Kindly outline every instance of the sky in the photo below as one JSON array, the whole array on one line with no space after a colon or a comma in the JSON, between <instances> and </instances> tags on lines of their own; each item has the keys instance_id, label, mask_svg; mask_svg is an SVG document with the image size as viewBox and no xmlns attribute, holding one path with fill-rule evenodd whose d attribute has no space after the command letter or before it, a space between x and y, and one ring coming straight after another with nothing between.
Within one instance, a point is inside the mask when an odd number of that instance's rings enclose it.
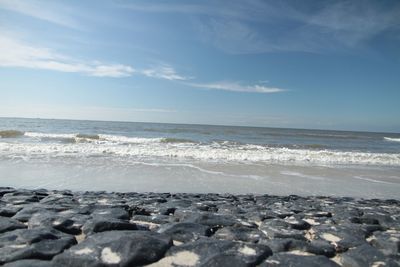
<instances>
[{"instance_id":1,"label":"sky","mask_svg":"<svg viewBox=\"0 0 400 267\"><path fill-rule=\"evenodd\" d=\"M370 1L366 0L336 1L315 0L293 1L243 0L160 1L146 0L118 1L77 1L0 0L0 117L23 117L210 124L277 127L400 132L400 1Z\"/></svg>"}]
</instances>

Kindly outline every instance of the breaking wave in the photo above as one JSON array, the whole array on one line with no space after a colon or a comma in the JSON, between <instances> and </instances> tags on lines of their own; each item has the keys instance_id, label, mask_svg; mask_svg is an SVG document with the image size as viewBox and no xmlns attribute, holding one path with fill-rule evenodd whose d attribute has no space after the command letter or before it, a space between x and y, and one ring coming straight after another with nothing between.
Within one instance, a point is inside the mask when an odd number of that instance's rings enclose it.
<instances>
[{"instance_id":1,"label":"breaking wave","mask_svg":"<svg viewBox=\"0 0 400 267\"><path fill-rule=\"evenodd\" d=\"M399 142L400 142L400 138L396 138L384 137L384 140L388 141Z\"/></svg>"},{"instance_id":2,"label":"breaking wave","mask_svg":"<svg viewBox=\"0 0 400 267\"><path fill-rule=\"evenodd\" d=\"M54 134L27 132L25 137L37 139L36 142L9 143L0 141L0 156L10 158L17 156L23 156L28 158L75 157L97 157L122 158L126 160L133 160L146 158L151 159L163 158L164 159L193 160L219 162L278 163L319 164L352 164L373 165L400 166L400 153L378 153L341 151L325 149L319 149L315 146L304 148L277 147L231 142L222 142L200 143L188 139L168 138L153 138L131 137L111 135L63 134ZM46 142L52 139L56 142Z\"/></svg>"}]
</instances>

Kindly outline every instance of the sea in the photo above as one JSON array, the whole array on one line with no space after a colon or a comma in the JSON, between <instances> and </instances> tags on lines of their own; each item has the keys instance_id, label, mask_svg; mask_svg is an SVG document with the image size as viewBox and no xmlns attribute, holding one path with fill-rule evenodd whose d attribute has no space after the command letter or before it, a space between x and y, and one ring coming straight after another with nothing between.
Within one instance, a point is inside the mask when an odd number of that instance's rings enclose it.
<instances>
[{"instance_id":1,"label":"sea","mask_svg":"<svg viewBox=\"0 0 400 267\"><path fill-rule=\"evenodd\" d=\"M346 196L360 198L389 198L400 199L400 134L388 133L272 128L204 125L71 120L6 118L0 118L0 186L9 186L30 189L65 189L83 191L154 192L167 192L252 194Z\"/></svg>"}]
</instances>

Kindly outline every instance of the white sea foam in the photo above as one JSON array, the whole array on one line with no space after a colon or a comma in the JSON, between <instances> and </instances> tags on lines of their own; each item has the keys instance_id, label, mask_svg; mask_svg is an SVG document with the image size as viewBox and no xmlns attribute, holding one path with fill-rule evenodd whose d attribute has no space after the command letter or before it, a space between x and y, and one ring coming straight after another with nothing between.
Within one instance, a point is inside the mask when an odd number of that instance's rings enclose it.
<instances>
[{"instance_id":1,"label":"white sea foam","mask_svg":"<svg viewBox=\"0 0 400 267\"><path fill-rule=\"evenodd\" d=\"M386 184L396 184L394 183L393 183L385 181L373 179L360 176L353 176L353 178L366 181L375 183Z\"/></svg>"},{"instance_id":2,"label":"white sea foam","mask_svg":"<svg viewBox=\"0 0 400 267\"><path fill-rule=\"evenodd\" d=\"M309 175L296 172L290 171L281 171L282 176L283 175L294 176L298 177L305 178L313 180L322 180L326 179L324 177Z\"/></svg>"},{"instance_id":3,"label":"white sea foam","mask_svg":"<svg viewBox=\"0 0 400 267\"><path fill-rule=\"evenodd\" d=\"M63 138L75 138L77 134L66 134L48 133L30 132L25 132L25 134L24 135L28 137L40 139L43 138L56 138L54 139Z\"/></svg>"},{"instance_id":4,"label":"white sea foam","mask_svg":"<svg viewBox=\"0 0 400 267\"><path fill-rule=\"evenodd\" d=\"M16 156L35 157L61 157L65 156L72 157L118 157L131 160L147 158L169 158L187 160L194 160L224 162L276 163L322 164L352 164L375 165L400 166L400 154L388 153L349 152L328 150L298 149L245 144L222 144L217 142L206 144L195 143L163 142L164 138L143 138L107 135L99 135L99 139L90 139L84 142L63 143L35 142L26 142L16 143L0 142L0 156L11 158ZM24 135L33 138L76 138L77 134L46 134L29 132Z\"/></svg>"},{"instance_id":5,"label":"white sea foam","mask_svg":"<svg viewBox=\"0 0 400 267\"><path fill-rule=\"evenodd\" d=\"M384 137L384 140L388 141L399 142L400 142L400 138L396 138Z\"/></svg>"},{"instance_id":6,"label":"white sea foam","mask_svg":"<svg viewBox=\"0 0 400 267\"><path fill-rule=\"evenodd\" d=\"M28 137L39 139L73 139L77 142L84 140L88 142L104 144L130 144L128 143L134 144L138 144L158 142L162 141L162 138L149 138L131 137L112 135L101 134L97 135L87 135L76 133L69 134L47 133L30 132L26 132L24 135ZM98 138L91 138L91 136L98 136Z\"/></svg>"}]
</instances>

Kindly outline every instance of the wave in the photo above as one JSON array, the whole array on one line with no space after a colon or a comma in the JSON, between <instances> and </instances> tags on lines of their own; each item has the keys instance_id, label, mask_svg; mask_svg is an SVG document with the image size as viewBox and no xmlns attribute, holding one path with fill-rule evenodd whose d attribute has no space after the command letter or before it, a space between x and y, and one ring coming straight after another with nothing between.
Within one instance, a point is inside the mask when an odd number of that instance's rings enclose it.
<instances>
[{"instance_id":1,"label":"wave","mask_svg":"<svg viewBox=\"0 0 400 267\"><path fill-rule=\"evenodd\" d=\"M196 143L196 141L190 140L191 139L175 138L162 138L161 141L163 143Z\"/></svg>"},{"instance_id":2,"label":"wave","mask_svg":"<svg viewBox=\"0 0 400 267\"><path fill-rule=\"evenodd\" d=\"M203 143L165 143L162 138L139 138L116 136L99 135L99 139L93 140L86 142L77 142L68 144L64 143L47 143L43 142L27 143L14 143L0 142L0 156L7 157L18 156L39 157L47 158L56 157L105 157L120 158L126 160L147 159L169 159L189 161L224 162L257 163L322 164L322 165L337 164L350 165L354 164L371 165L400 166L400 154L359 152L349 152L329 150L301 149L274 147L267 147L258 145L240 144L225 145L216 143L207 144ZM68 138L75 135L61 135L61 137ZM125 143L126 141L127 145L121 145Z\"/></svg>"},{"instance_id":3,"label":"wave","mask_svg":"<svg viewBox=\"0 0 400 267\"><path fill-rule=\"evenodd\" d=\"M396 142L400 142L400 138L396 138L384 137L384 140L389 141Z\"/></svg>"},{"instance_id":4,"label":"wave","mask_svg":"<svg viewBox=\"0 0 400 267\"><path fill-rule=\"evenodd\" d=\"M46 133L30 132L26 132L25 136L42 140L43 141L49 141L53 140L68 143L82 143L86 142L104 144L108 143L113 144L130 144L145 143L158 142L162 140L162 138L142 138L121 136L101 134L84 134L80 133L76 134L68 134Z\"/></svg>"},{"instance_id":5,"label":"wave","mask_svg":"<svg viewBox=\"0 0 400 267\"><path fill-rule=\"evenodd\" d=\"M24 132L16 130L1 130L0 133L0 138L14 138L19 137L24 135Z\"/></svg>"},{"instance_id":6,"label":"wave","mask_svg":"<svg viewBox=\"0 0 400 267\"><path fill-rule=\"evenodd\" d=\"M82 134L81 134L77 134L76 137L76 138L89 139L94 140L98 140L100 139L99 135Z\"/></svg>"}]
</instances>

